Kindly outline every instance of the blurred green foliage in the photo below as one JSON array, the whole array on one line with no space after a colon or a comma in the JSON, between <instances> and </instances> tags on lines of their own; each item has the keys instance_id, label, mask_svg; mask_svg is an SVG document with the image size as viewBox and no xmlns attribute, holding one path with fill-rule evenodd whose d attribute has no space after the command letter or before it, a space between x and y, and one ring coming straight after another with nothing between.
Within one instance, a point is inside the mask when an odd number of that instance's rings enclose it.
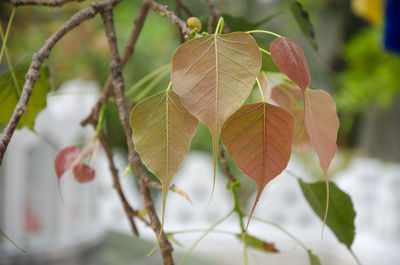
<instances>
[{"instance_id":1,"label":"blurred green foliage","mask_svg":"<svg viewBox=\"0 0 400 265\"><path fill-rule=\"evenodd\" d=\"M400 89L400 77L399 73L400 65L400 57L385 51L382 44L382 34L380 29L374 28L369 28L362 31L354 37L345 45L344 58L347 63L347 68L342 72L338 76L339 87L335 96L337 107L343 118L341 120L341 129L343 134L347 134L352 128L355 121L356 117L372 107L377 107L381 109L386 109L390 108Z\"/></svg>"}]
</instances>

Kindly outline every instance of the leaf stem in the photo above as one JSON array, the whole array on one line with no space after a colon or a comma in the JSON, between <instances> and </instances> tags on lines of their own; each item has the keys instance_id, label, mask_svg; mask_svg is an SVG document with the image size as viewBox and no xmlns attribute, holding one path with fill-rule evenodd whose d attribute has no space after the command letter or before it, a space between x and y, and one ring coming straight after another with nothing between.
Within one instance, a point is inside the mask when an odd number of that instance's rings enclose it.
<instances>
[{"instance_id":1,"label":"leaf stem","mask_svg":"<svg viewBox=\"0 0 400 265\"><path fill-rule=\"evenodd\" d=\"M23 249L16 243L11 239L0 229L0 235L10 242L13 245L19 250L23 252L24 253L28 253Z\"/></svg>"},{"instance_id":2,"label":"leaf stem","mask_svg":"<svg viewBox=\"0 0 400 265\"><path fill-rule=\"evenodd\" d=\"M178 235L179 234L197 233L201 232L205 232L208 230L206 229L192 229L188 230L184 230L172 232L168 232L168 234ZM236 233L228 231L220 230L214 230L210 232L217 233L231 235L236 235Z\"/></svg>"},{"instance_id":3,"label":"leaf stem","mask_svg":"<svg viewBox=\"0 0 400 265\"><path fill-rule=\"evenodd\" d=\"M8 25L6 31L2 47L0 54L0 63L1 63L6 46L7 41L10 30L14 17L16 11L16 7L14 7L11 14Z\"/></svg>"},{"instance_id":4,"label":"leaf stem","mask_svg":"<svg viewBox=\"0 0 400 265\"><path fill-rule=\"evenodd\" d=\"M105 109L105 104L102 104L99 114L99 118L97 123L95 136L94 139L97 139L102 129L104 121Z\"/></svg>"},{"instance_id":5,"label":"leaf stem","mask_svg":"<svg viewBox=\"0 0 400 265\"><path fill-rule=\"evenodd\" d=\"M1 24L0 26L0 33L4 48L4 51L8 66L13 79L14 84L19 98L21 94L21 89L17 78L13 68L12 62L8 52L7 46L6 46L4 33ZM1 64L1 59L0 62Z\"/></svg>"},{"instance_id":6,"label":"leaf stem","mask_svg":"<svg viewBox=\"0 0 400 265\"><path fill-rule=\"evenodd\" d=\"M258 85L261 96L262 102L266 102L265 101L262 88L258 77L257 76L256 81Z\"/></svg>"},{"instance_id":7,"label":"leaf stem","mask_svg":"<svg viewBox=\"0 0 400 265\"><path fill-rule=\"evenodd\" d=\"M160 74L161 76L164 72L165 71L170 71L171 64L166 64L155 70L151 72L145 76L132 86L130 89L126 90L125 95L127 97L131 96L136 90L142 86L147 82L156 76Z\"/></svg>"},{"instance_id":8,"label":"leaf stem","mask_svg":"<svg viewBox=\"0 0 400 265\"><path fill-rule=\"evenodd\" d=\"M355 260L358 265L362 265L361 261L360 261L356 255L351 248L349 248L349 252L350 252L352 256Z\"/></svg>"},{"instance_id":9,"label":"leaf stem","mask_svg":"<svg viewBox=\"0 0 400 265\"><path fill-rule=\"evenodd\" d=\"M220 34L222 33L223 27L223 21L224 23L223 17L220 17L218 23L216 27L215 33L214 33L215 35Z\"/></svg>"},{"instance_id":10,"label":"leaf stem","mask_svg":"<svg viewBox=\"0 0 400 265\"><path fill-rule=\"evenodd\" d=\"M167 92L170 91L170 90L172 86L172 82L170 81L166 90Z\"/></svg>"},{"instance_id":11,"label":"leaf stem","mask_svg":"<svg viewBox=\"0 0 400 265\"><path fill-rule=\"evenodd\" d=\"M272 54L270 52L260 47L258 47L261 52L265 53L270 56Z\"/></svg>"},{"instance_id":12,"label":"leaf stem","mask_svg":"<svg viewBox=\"0 0 400 265\"><path fill-rule=\"evenodd\" d=\"M305 250L307 251L310 249L308 248L307 248L303 242L302 242L296 237L281 226L275 223L255 216L254 215L253 219L260 222L267 224L276 228L281 231L289 237L299 245Z\"/></svg>"},{"instance_id":13,"label":"leaf stem","mask_svg":"<svg viewBox=\"0 0 400 265\"><path fill-rule=\"evenodd\" d=\"M270 31L262 30L253 30L245 32L250 34L253 33L262 33L272 35L279 38L282 37L282 36L276 33Z\"/></svg>"},{"instance_id":14,"label":"leaf stem","mask_svg":"<svg viewBox=\"0 0 400 265\"><path fill-rule=\"evenodd\" d=\"M191 247L179 261L177 265L181 265L194 249L201 241L204 238L211 232L213 231L213 229L230 217L234 211L234 209L232 209L229 213L220 219L207 229L203 235L199 238L196 241Z\"/></svg>"}]
</instances>

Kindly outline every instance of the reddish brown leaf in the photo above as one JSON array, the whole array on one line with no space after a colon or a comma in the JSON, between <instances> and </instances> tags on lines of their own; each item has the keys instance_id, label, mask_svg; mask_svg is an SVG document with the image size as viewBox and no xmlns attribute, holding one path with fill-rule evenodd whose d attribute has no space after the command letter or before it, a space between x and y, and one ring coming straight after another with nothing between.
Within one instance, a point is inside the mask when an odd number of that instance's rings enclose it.
<instances>
[{"instance_id":1,"label":"reddish brown leaf","mask_svg":"<svg viewBox=\"0 0 400 265\"><path fill-rule=\"evenodd\" d=\"M310 82L310 75L305 56L300 46L292 40L284 37L280 37L272 42L270 49L272 59L281 71L284 73L294 82L301 88L303 95Z\"/></svg>"},{"instance_id":2,"label":"reddish brown leaf","mask_svg":"<svg viewBox=\"0 0 400 265\"><path fill-rule=\"evenodd\" d=\"M74 177L76 181L83 184L91 181L95 178L95 170L91 167L88 165L82 163L75 165L73 168Z\"/></svg>"},{"instance_id":3,"label":"reddish brown leaf","mask_svg":"<svg viewBox=\"0 0 400 265\"><path fill-rule=\"evenodd\" d=\"M250 34L242 32L237 32L233 33L220 35L216 34L198 38L189 41L180 46L174 54L172 62L172 84L175 91L181 98L184 106L191 114L205 123L211 131L213 138L214 170L214 182L215 184L216 163L217 159L219 136L222 125L227 118L242 105L250 93L256 80L257 75L260 71L262 58L256 42Z\"/></svg>"},{"instance_id":4,"label":"reddish brown leaf","mask_svg":"<svg viewBox=\"0 0 400 265\"><path fill-rule=\"evenodd\" d=\"M281 84L272 88L271 95L271 99L275 101L278 105L284 108L291 113L294 119L294 129L293 144L300 153L304 154L308 147L308 137L307 132L304 125L304 110L301 104L301 97L302 99L301 91L296 87L290 86L285 84Z\"/></svg>"},{"instance_id":5,"label":"reddish brown leaf","mask_svg":"<svg viewBox=\"0 0 400 265\"><path fill-rule=\"evenodd\" d=\"M228 151L242 171L256 182L258 189L255 202L250 214L248 224L262 192L267 183L277 176L285 169L290 158L293 133L293 119L289 112L282 108L263 102L260 103L245 104L229 118L224 124L222 130L222 140L226 146Z\"/></svg>"},{"instance_id":6,"label":"reddish brown leaf","mask_svg":"<svg viewBox=\"0 0 400 265\"><path fill-rule=\"evenodd\" d=\"M80 154L79 148L76 146L69 146L60 151L56 157L54 163L54 165L57 176L59 180L65 172L67 170L72 168L74 163L77 159L79 156L79 152Z\"/></svg>"}]
</instances>

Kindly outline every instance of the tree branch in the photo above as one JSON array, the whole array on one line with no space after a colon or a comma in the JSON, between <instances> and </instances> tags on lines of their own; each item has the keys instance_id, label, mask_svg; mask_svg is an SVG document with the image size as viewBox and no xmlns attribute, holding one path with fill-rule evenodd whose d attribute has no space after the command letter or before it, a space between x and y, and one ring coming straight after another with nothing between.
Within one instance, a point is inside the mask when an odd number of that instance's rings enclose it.
<instances>
[{"instance_id":1,"label":"tree branch","mask_svg":"<svg viewBox=\"0 0 400 265\"><path fill-rule=\"evenodd\" d=\"M151 197L150 192L144 180L147 175L142 165L139 155L134 148L134 144L132 138L132 133L130 128L128 114L124 94L125 84L122 76L121 63L121 59L119 55L118 50L114 25L112 9L111 7L105 7L101 13L105 28L107 39L110 47L111 57L111 71L113 80L114 94L119 113L119 117L125 133L129 153L128 157L130 166L135 170L147 212L150 218L150 224L155 234L158 235L161 229L161 225L155 210L153 201ZM168 240L164 232L163 232L160 239L159 246L163 259L164 265L172 265L174 264L172 256L173 247Z\"/></svg>"},{"instance_id":2,"label":"tree branch","mask_svg":"<svg viewBox=\"0 0 400 265\"><path fill-rule=\"evenodd\" d=\"M10 4L14 6L22 6L26 5L33 6L41 6L56 7L60 7L67 3L72 2L82 2L86 0L0 0L2 1Z\"/></svg>"},{"instance_id":3,"label":"tree branch","mask_svg":"<svg viewBox=\"0 0 400 265\"><path fill-rule=\"evenodd\" d=\"M48 39L40 50L33 55L31 64L26 75L26 80L22 91L21 96L7 125L0 137L0 166L1 166L4 154L21 117L25 112L36 81L40 76L40 68L45 59L47 59L55 45L63 36L86 20L93 18L99 11L98 7L107 4L114 4L115 1L106 1L93 3L92 6L80 11L74 15L58 30Z\"/></svg>"},{"instance_id":4,"label":"tree branch","mask_svg":"<svg viewBox=\"0 0 400 265\"><path fill-rule=\"evenodd\" d=\"M143 27L148 14L149 8L150 7L146 0L143 0L137 16L134 21L134 26L131 33L128 41L124 49L121 59L121 68L123 69L131 56L134 52L135 46ZM113 89L112 82L112 77L110 74L105 85L100 96L100 97L92 109L91 113L81 123L82 126L85 126L90 123L95 124L97 123L99 112L102 105L111 95Z\"/></svg>"},{"instance_id":5,"label":"tree branch","mask_svg":"<svg viewBox=\"0 0 400 265\"><path fill-rule=\"evenodd\" d=\"M146 0L150 5L153 10L160 13L160 15L165 16L175 25L181 28L181 32L185 35L191 36L194 32L195 31L187 26L185 21L184 21L180 18L173 12L168 10L166 6L163 5L152 0Z\"/></svg>"},{"instance_id":6,"label":"tree branch","mask_svg":"<svg viewBox=\"0 0 400 265\"><path fill-rule=\"evenodd\" d=\"M106 154L107 158L109 162L109 167L112 174L114 186L115 190L116 189L123 206L123 208L128 219L133 233L135 236L139 236L139 234L136 225L134 221L134 216L137 216L137 211L132 208L126 198L121 186L119 179L118 171L114 163L112 150L111 149L108 145L105 139L104 140L103 132L101 132L98 137L99 140Z\"/></svg>"}]
</instances>

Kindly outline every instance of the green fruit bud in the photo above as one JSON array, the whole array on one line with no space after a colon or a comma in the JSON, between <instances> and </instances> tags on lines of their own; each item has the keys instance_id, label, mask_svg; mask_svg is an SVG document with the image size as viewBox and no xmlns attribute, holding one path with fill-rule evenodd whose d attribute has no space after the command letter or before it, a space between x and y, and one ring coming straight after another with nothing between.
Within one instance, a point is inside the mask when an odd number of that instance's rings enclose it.
<instances>
[{"instance_id":1,"label":"green fruit bud","mask_svg":"<svg viewBox=\"0 0 400 265\"><path fill-rule=\"evenodd\" d=\"M192 28L194 31L199 32L201 31L202 25L200 20L196 17L191 17L189 18L188 18L186 22L188 27Z\"/></svg>"}]
</instances>

